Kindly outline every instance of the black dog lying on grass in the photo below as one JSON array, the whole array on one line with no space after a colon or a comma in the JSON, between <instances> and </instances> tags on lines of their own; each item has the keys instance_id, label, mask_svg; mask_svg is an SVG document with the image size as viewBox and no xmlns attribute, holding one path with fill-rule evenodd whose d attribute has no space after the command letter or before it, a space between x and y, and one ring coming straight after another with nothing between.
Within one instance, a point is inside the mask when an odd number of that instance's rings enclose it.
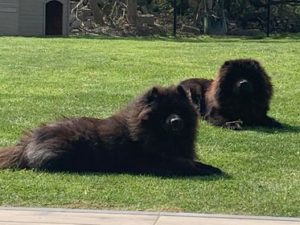
<instances>
[{"instance_id":1,"label":"black dog lying on grass","mask_svg":"<svg viewBox=\"0 0 300 225\"><path fill-rule=\"evenodd\" d=\"M86 118L87 117L69 119L47 124L25 134L19 143L15 146L0 150L0 168L31 168L49 171L104 172L150 173L156 175L205 175L220 174L221 170L197 161L194 147L198 117L198 113L188 91L180 85L165 88L161 87L154 87L136 99L123 110L106 119Z\"/></svg>"}]
</instances>

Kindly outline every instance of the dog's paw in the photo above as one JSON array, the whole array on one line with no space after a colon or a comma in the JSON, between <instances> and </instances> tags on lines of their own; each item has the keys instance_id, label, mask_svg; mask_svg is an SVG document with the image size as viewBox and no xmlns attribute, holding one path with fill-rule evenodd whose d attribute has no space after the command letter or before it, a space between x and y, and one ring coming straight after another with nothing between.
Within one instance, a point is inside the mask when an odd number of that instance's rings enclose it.
<instances>
[{"instance_id":1,"label":"dog's paw","mask_svg":"<svg viewBox=\"0 0 300 225\"><path fill-rule=\"evenodd\" d=\"M225 123L225 127L229 129L236 130L242 130L242 127L243 121L239 120L235 121L229 121Z\"/></svg>"}]
</instances>

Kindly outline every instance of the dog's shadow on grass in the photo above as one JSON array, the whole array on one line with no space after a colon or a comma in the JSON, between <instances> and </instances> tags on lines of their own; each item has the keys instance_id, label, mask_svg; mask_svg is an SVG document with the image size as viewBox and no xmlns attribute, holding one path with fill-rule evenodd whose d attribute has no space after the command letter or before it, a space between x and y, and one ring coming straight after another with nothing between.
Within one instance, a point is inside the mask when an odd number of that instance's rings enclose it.
<instances>
[{"instance_id":1,"label":"dog's shadow on grass","mask_svg":"<svg viewBox=\"0 0 300 225\"><path fill-rule=\"evenodd\" d=\"M224 172L222 174L214 175L198 175L200 176L195 175L191 176L187 175L170 175L172 174L167 175L163 175L147 174L140 174L126 173L124 174L130 175L134 175L146 177L153 178L167 179L176 180L197 180L210 181L225 180L233 178L228 174Z\"/></svg>"},{"instance_id":2,"label":"dog's shadow on grass","mask_svg":"<svg viewBox=\"0 0 300 225\"><path fill-rule=\"evenodd\" d=\"M168 174L158 174L148 173L128 172L76 172L68 171L70 172L54 171L45 171L37 170L33 169L32 171L53 174L58 174L56 175L64 174L84 176L108 176L106 175L116 176L120 175L120 176L124 175L141 177L148 178L170 179L173 180L197 180L210 181L225 180L230 179L233 177L222 170L222 174L212 175L182 175L172 175L171 172Z\"/></svg>"},{"instance_id":3,"label":"dog's shadow on grass","mask_svg":"<svg viewBox=\"0 0 300 225\"><path fill-rule=\"evenodd\" d=\"M204 175L206 176L200 175L195 175L191 176L187 175L172 175L171 173L166 175L166 174L163 175L161 174L143 173L133 172L66 172L69 174L74 174L88 176L108 176L106 175L116 176L120 175L120 176L124 175L141 177L148 178L156 178L164 180L197 180L210 181L225 180L230 179L233 177L232 176L224 172L222 174L214 175ZM62 172L49 172L52 173L59 174Z\"/></svg>"},{"instance_id":4,"label":"dog's shadow on grass","mask_svg":"<svg viewBox=\"0 0 300 225\"><path fill-rule=\"evenodd\" d=\"M224 173L220 175L201 176L160 176L161 179L166 179L183 180L196 180L209 181L213 181L224 180L233 179L231 178L233 177L226 173ZM154 177L153 175L152 177Z\"/></svg>"},{"instance_id":5,"label":"dog's shadow on grass","mask_svg":"<svg viewBox=\"0 0 300 225\"><path fill-rule=\"evenodd\" d=\"M259 132L266 133L296 133L300 133L300 126L296 125L295 126L287 124L282 124L282 127L280 128L275 128L257 127L243 127L243 130L248 131L246 130Z\"/></svg>"}]
</instances>

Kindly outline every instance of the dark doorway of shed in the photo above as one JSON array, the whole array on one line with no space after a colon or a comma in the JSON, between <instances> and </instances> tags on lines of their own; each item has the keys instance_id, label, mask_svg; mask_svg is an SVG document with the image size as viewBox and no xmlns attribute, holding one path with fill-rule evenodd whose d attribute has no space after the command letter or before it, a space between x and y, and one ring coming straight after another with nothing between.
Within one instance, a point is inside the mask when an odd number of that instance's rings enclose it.
<instances>
[{"instance_id":1,"label":"dark doorway of shed","mask_svg":"<svg viewBox=\"0 0 300 225\"><path fill-rule=\"evenodd\" d=\"M62 35L63 13L63 5L61 2L53 0L53 1L48 2L46 5L46 30L45 28L46 35Z\"/></svg>"}]
</instances>

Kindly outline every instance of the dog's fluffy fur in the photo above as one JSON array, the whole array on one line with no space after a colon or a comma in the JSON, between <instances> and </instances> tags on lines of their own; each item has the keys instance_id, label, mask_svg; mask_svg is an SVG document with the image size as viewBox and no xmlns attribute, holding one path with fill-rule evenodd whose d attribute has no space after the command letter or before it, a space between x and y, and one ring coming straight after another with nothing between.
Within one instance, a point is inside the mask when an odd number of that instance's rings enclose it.
<instances>
[{"instance_id":1,"label":"dog's fluffy fur","mask_svg":"<svg viewBox=\"0 0 300 225\"><path fill-rule=\"evenodd\" d=\"M86 118L87 117L67 119L44 125L24 135L17 145L0 151L0 168L31 168L52 171L67 171L86 172L90 171L113 172L146 173L157 175L206 175L222 173L219 169L196 161L196 156L194 146L196 134L198 113L188 91L181 86L166 87L154 87L136 99L123 110L106 119Z\"/></svg>"},{"instance_id":2,"label":"dog's fluffy fur","mask_svg":"<svg viewBox=\"0 0 300 225\"><path fill-rule=\"evenodd\" d=\"M221 126L233 129L241 129L242 124L249 126L281 127L281 124L267 115L269 108L271 98L273 93L273 89L270 78L258 61L251 59L239 59L226 61L221 67L215 80L209 80L198 78L189 79L181 82L181 85L191 90L193 101L197 103L196 99L202 98L202 100L198 102L200 108L200 112L203 117L214 125ZM244 95L237 93L237 83L242 80L248 83L252 91Z\"/></svg>"}]
</instances>

